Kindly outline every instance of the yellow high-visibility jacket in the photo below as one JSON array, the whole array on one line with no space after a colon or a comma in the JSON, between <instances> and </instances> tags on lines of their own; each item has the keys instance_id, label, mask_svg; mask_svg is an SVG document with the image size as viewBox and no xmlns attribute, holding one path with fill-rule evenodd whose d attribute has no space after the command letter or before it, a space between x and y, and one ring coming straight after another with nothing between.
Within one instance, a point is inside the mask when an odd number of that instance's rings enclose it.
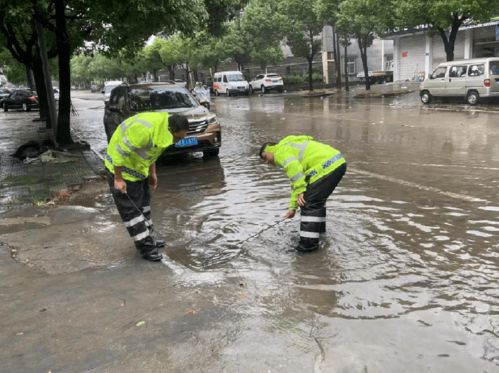
<instances>
[{"instance_id":1,"label":"yellow high-visibility jacket","mask_svg":"<svg viewBox=\"0 0 499 373\"><path fill-rule=\"evenodd\" d=\"M290 209L297 209L297 197L306 191L307 185L312 183L329 174L346 162L340 151L328 145L313 140L313 137L302 135L300 136L288 136L282 139L275 147L273 152L274 156L274 161L277 166L283 168L291 182L291 196L289 206Z\"/></svg>"},{"instance_id":2,"label":"yellow high-visibility jacket","mask_svg":"<svg viewBox=\"0 0 499 373\"><path fill-rule=\"evenodd\" d=\"M165 149L174 143L174 139L168 128L168 113L164 112L144 112L129 118L120 124L112 136L107 148L105 156L105 167L114 174L114 167L118 166L122 167L122 178L129 181L136 181L146 179L149 175L149 168L157 159Z\"/></svg>"}]
</instances>

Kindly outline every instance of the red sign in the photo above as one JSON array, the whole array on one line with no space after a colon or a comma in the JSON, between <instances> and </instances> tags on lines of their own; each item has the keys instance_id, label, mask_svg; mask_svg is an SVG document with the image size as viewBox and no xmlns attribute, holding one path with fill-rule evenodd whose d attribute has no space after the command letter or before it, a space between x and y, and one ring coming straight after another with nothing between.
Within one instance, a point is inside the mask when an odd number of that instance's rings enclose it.
<instances>
[{"instance_id":1,"label":"red sign","mask_svg":"<svg viewBox=\"0 0 499 373\"><path fill-rule=\"evenodd\" d=\"M403 51L401 55L403 58L409 57L408 56L408 52L407 51Z\"/></svg>"}]
</instances>

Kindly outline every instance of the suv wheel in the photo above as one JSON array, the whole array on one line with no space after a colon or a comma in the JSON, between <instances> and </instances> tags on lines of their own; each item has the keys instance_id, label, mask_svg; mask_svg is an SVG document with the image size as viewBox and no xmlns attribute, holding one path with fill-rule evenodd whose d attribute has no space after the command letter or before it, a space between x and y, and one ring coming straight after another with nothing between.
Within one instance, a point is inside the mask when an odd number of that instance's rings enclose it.
<instances>
[{"instance_id":1,"label":"suv wheel","mask_svg":"<svg viewBox=\"0 0 499 373\"><path fill-rule=\"evenodd\" d=\"M478 103L479 99L479 95L477 91L469 91L466 97L466 100L469 105L475 105Z\"/></svg>"},{"instance_id":2,"label":"suv wheel","mask_svg":"<svg viewBox=\"0 0 499 373\"><path fill-rule=\"evenodd\" d=\"M210 149L203 151L203 157L206 158L217 156L219 155L219 148L213 148L215 149Z\"/></svg>"},{"instance_id":3,"label":"suv wheel","mask_svg":"<svg viewBox=\"0 0 499 373\"><path fill-rule=\"evenodd\" d=\"M428 90L424 90L426 91L422 91L420 96L423 104L429 104L431 101L432 97Z\"/></svg>"}]
</instances>

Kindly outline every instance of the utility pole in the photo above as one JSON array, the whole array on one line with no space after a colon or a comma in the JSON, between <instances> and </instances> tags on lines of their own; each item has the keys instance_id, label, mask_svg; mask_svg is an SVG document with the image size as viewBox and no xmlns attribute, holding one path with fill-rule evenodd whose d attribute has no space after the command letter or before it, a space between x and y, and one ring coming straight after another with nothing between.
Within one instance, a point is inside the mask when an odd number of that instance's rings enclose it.
<instances>
[{"instance_id":1,"label":"utility pole","mask_svg":"<svg viewBox=\"0 0 499 373\"><path fill-rule=\"evenodd\" d=\"M35 25L37 33L38 41L38 46L43 73L44 83L46 90L47 94L48 110L48 115L46 124L46 128L51 128L53 132L53 137L55 141L57 130L57 121L53 89L48 63L48 59L44 34L44 30L42 25L35 15Z\"/></svg>"}]
</instances>

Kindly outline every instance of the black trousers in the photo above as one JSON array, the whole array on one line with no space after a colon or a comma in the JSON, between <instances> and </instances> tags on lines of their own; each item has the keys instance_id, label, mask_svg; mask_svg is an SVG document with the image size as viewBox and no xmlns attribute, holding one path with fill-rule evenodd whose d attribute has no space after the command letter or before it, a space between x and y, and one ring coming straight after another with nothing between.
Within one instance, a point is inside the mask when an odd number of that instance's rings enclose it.
<instances>
[{"instance_id":1,"label":"black trousers","mask_svg":"<svg viewBox=\"0 0 499 373\"><path fill-rule=\"evenodd\" d=\"M327 200L341 180L347 170L346 162L331 173L309 185L304 195L305 204L301 209L300 236L300 243L297 250L310 251L317 249L319 245L320 234L325 232L326 228L326 209L325 205Z\"/></svg>"},{"instance_id":2,"label":"black trousers","mask_svg":"<svg viewBox=\"0 0 499 373\"><path fill-rule=\"evenodd\" d=\"M114 188L114 175L108 171L106 173L107 179L112 195L121 218L134 242L136 247L143 255L157 250L154 239L152 235L153 231L153 224L151 218L151 210L150 203L151 197L148 179L134 182L125 180L127 187L127 194L122 193Z\"/></svg>"}]
</instances>

